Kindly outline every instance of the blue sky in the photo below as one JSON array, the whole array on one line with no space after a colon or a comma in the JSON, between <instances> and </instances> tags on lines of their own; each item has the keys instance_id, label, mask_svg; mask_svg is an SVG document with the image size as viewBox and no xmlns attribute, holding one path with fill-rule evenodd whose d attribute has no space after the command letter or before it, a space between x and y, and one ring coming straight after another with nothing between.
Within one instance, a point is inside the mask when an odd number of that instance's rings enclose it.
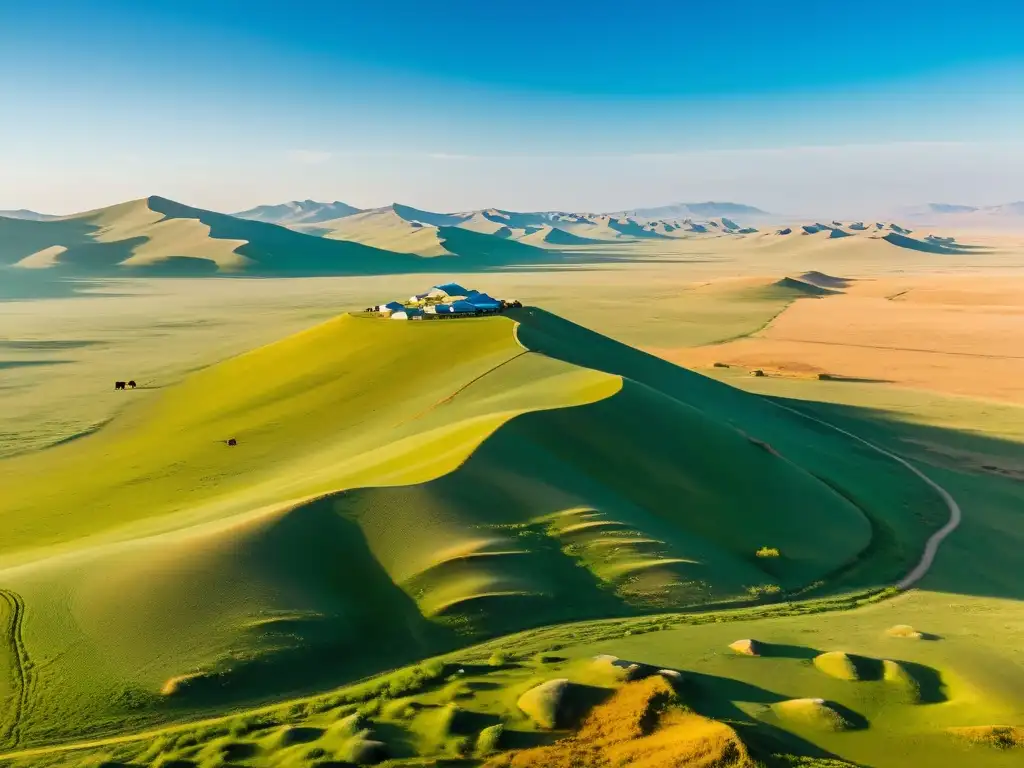
<instances>
[{"instance_id":1,"label":"blue sky","mask_svg":"<svg viewBox=\"0 0 1024 768\"><path fill-rule=\"evenodd\" d=\"M631 7L621 2L334 2L50 0L2 0L0 12L0 206L68 212L155 193L223 211L292 198L338 198L367 207L397 200L438 210L474 207L611 209L695 199L728 198L780 211L849 214L938 199L981 204L1024 198L1024 6L1019 0L859 2L855 4L738 0L729 5L658 0Z\"/></svg>"}]
</instances>

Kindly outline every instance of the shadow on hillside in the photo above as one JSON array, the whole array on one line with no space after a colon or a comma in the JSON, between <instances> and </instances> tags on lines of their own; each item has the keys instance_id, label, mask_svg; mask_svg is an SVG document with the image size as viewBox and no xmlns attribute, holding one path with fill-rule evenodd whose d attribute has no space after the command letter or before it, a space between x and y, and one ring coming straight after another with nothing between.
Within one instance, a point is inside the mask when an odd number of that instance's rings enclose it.
<instances>
[{"instance_id":1,"label":"shadow on hillside","mask_svg":"<svg viewBox=\"0 0 1024 768\"><path fill-rule=\"evenodd\" d=\"M824 759L838 759L838 756L790 732L759 720L752 720L751 716L737 706L734 702L743 702L761 705L765 707L785 701L787 697L761 687L732 678L686 671L686 688L682 697L687 706L703 716L728 723L736 729L755 756L762 759L769 759L776 754L791 754L806 758ZM843 715L855 723L866 722L862 716L843 708Z\"/></svg>"},{"instance_id":2,"label":"shadow on hillside","mask_svg":"<svg viewBox=\"0 0 1024 768\"><path fill-rule=\"evenodd\" d=\"M904 419L894 412L818 401L770 398L793 409L816 416L910 460L930 477L948 490L961 507L964 520L941 547L934 566L921 584L926 589L938 592L1019 600L1024 600L1024 577L1015 565L1024 542L1024 444L975 432L921 424ZM925 633L925 639L936 639L935 635Z\"/></svg>"},{"instance_id":3,"label":"shadow on hillside","mask_svg":"<svg viewBox=\"0 0 1024 768\"><path fill-rule=\"evenodd\" d=\"M779 658L803 660L809 660L820 654L820 651L810 647L797 645L763 642L759 642L758 651L760 656L771 658Z\"/></svg>"},{"instance_id":4,"label":"shadow on hillside","mask_svg":"<svg viewBox=\"0 0 1024 768\"><path fill-rule=\"evenodd\" d=\"M635 349L533 306L508 313L520 323L518 338L527 348L577 365L619 375L657 389L703 410L706 414L762 440L848 498L868 516L875 534L865 562L849 564L831 589L888 587L919 562L927 537L949 521L949 509L937 493L898 463L857 444L828 427L764 405L769 401L818 418L915 461L934 480L945 486L961 505L965 521L944 544L923 586L934 591L1024 600L1024 577L1015 566L1024 543L1024 445L972 432L910 423L887 411L819 402L755 396ZM811 432L816 437L813 447L806 439ZM796 422L805 428L794 433Z\"/></svg>"}]
</instances>

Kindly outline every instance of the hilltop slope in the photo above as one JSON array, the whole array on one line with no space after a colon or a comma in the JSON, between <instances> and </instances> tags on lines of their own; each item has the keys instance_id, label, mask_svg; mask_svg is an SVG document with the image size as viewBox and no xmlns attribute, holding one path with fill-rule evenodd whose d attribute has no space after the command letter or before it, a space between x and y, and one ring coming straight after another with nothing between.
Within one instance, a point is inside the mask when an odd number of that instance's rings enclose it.
<instances>
[{"instance_id":1,"label":"hilltop slope","mask_svg":"<svg viewBox=\"0 0 1024 768\"><path fill-rule=\"evenodd\" d=\"M69 444L0 462L1 582L28 606L20 631L35 671L20 729L23 743L66 732L64 715L87 707L107 718L172 718L213 708L226 699L253 701L355 676L496 633L546 622L684 608L832 579L873 584L902 568L921 525L904 506L920 492L876 455L771 404L631 349L539 310L527 309L509 316L442 323L404 323L345 316L196 373L180 384L149 395L105 429ZM873 520L881 515L898 548L872 547ZM780 560L754 557L762 545L780 548ZM176 694L162 703L156 693L173 677Z\"/></svg>"}]
</instances>

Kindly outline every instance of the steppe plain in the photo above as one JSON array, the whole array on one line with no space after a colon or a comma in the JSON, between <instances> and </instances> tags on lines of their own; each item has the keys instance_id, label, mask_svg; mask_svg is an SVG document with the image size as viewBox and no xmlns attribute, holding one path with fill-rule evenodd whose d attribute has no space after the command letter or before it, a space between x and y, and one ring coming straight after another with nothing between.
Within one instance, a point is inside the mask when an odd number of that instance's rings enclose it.
<instances>
[{"instance_id":1,"label":"steppe plain","mask_svg":"<svg viewBox=\"0 0 1024 768\"><path fill-rule=\"evenodd\" d=\"M759 235L553 244L534 263L446 272L328 277L83 278L58 296L0 301L0 613L8 642L0 647L0 761L7 765L344 765L387 760L389 765L1012 766L1024 761L1024 378L1024 236L940 232L977 247L926 250L865 236ZM360 315L362 308L452 281L527 305L504 315L440 323L400 323ZM569 680L549 720L519 697L550 680ZM115 393L111 382L129 377L139 389Z\"/></svg>"}]
</instances>

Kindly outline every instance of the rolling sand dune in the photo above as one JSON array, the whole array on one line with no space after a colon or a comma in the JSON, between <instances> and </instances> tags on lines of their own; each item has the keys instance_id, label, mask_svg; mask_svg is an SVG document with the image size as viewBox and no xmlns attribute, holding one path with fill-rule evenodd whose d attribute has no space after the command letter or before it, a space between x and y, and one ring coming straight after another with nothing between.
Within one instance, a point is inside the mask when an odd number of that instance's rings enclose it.
<instances>
[{"instance_id":1,"label":"rolling sand dune","mask_svg":"<svg viewBox=\"0 0 1024 768\"><path fill-rule=\"evenodd\" d=\"M343 218L320 222L314 225L321 236L327 239L356 242L398 252L432 257L451 254L441 245L438 227L421 221L404 219L393 207L366 211Z\"/></svg>"},{"instance_id":2,"label":"rolling sand dune","mask_svg":"<svg viewBox=\"0 0 1024 768\"><path fill-rule=\"evenodd\" d=\"M473 216L473 225L468 227L429 223L415 217L424 213L404 206L395 205L384 208L367 211L343 218L313 225L321 230L321 237L328 240L355 242L400 253L412 254L423 257L447 257L455 255L471 259L489 259L496 263L541 261L547 258L546 252L527 243L521 243L510 239L512 232L509 227L493 222L480 215ZM427 218L442 221L451 217L427 214Z\"/></svg>"},{"instance_id":3,"label":"rolling sand dune","mask_svg":"<svg viewBox=\"0 0 1024 768\"><path fill-rule=\"evenodd\" d=\"M0 219L0 265L37 268L46 267L70 274L89 275L136 274L170 275L250 272L269 274L369 273L411 267L408 259L394 253L350 243L340 244L309 237L278 226L193 208L159 197L151 197L48 221Z\"/></svg>"},{"instance_id":4,"label":"rolling sand dune","mask_svg":"<svg viewBox=\"0 0 1024 768\"><path fill-rule=\"evenodd\" d=\"M428 256L457 256L460 266L471 269L517 263L535 263L548 258L544 250L503 237L503 233L485 234L442 224L438 226L412 217L424 213L402 206L366 211L331 220L297 224L292 228L193 208L157 196L48 221L0 219L0 267L53 271L57 275L98 277L119 275L194 276L213 274L293 275L389 274L430 270ZM438 221L462 219L426 213L426 217Z\"/></svg>"}]
</instances>

